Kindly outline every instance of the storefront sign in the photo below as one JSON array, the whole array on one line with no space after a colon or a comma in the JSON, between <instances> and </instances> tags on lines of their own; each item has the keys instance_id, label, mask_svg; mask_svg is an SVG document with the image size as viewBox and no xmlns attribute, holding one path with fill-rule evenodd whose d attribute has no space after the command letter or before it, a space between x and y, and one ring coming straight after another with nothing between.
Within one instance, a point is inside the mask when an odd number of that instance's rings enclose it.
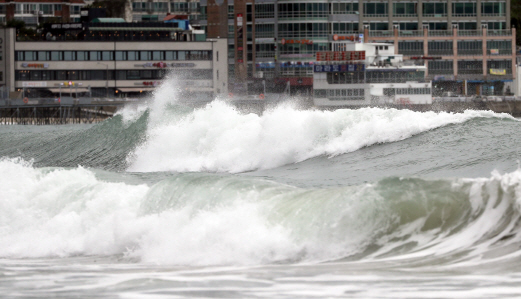
<instances>
[{"instance_id":1,"label":"storefront sign","mask_svg":"<svg viewBox=\"0 0 521 299\"><path fill-rule=\"evenodd\" d=\"M172 63L171 66L174 67L195 67L195 63Z\"/></svg>"},{"instance_id":2,"label":"storefront sign","mask_svg":"<svg viewBox=\"0 0 521 299\"><path fill-rule=\"evenodd\" d=\"M143 85L148 86L156 86L160 84L160 82L158 81L145 81L144 80Z\"/></svg>"},{"instance_id":3,"label":"storefront sign","mask_svg":"<svg viewBox=\"0 0 521 299\"><path fill-rule=\"evenodd\" d=\"M22 82L22 86L25 87L47 87L47 82L43 81L34 81L32 82Z\"/></svg>"},{"instance_id":4,"label":"storefront sign","mask_svg":"<svg viewBox=\"0 0 521 299\"><path fill-rule=\"evenodd\" d=\"M338 65L334 64L336 65L314 65L314 72L357 72L364 71L366 65L362 64L348 64Z\"/></svg>"},{"instance_id":5,"label":"storefront sign","mask_svg":"<svg viewBox=\"0 0 521 299\"><path fill-rule=\"evenodd\" d=\"M306 39L298 40L293 39L285 40L287 39L282 39L281 42L283 45L286 44L306 44L310 45L314 43L312 42L314 41Z\"/></svg>"},{"instance_id":6,"label":"storefront sign","mask_svg":"<svg viewBox=\"0 0 521 299\"><path fill-rule=\"evenodd\" d=\"M506 75L506 69L490 69L490 74L495 75Z\"/></svg>"},{"instance_id":7,"label":"storefront sign","mask_svg":"<svg viewBox=\"0 0 521 299\"><path fill-rule=\"evenodd\" d=\"M32 63L22 63L22 67L27 68L48 68L49 66L49 64L47 63L40 64Z\"/></svg>"},{"instance_id":8,"label":"storefront sign","mask_svg":"<svg viewBox=\"0 0 521 299\"><path fill-rule=\"evenodd\" d=\"M82 23L66 23L62 24L53 24L51 25L51 29L82 29Z\"/></svg>"},{"instance_id":9,"label":"storefront sign","mask_svg":"<svg viewBox=\"0 0 521 299\"><path fill-rule=\"evenodd\" d=\"M356 35L340 36L336 34L334 35L333 36L333 40L336 41L351 41L359 43L363 43L363 34Z\"/></svg>"}]
</instances>

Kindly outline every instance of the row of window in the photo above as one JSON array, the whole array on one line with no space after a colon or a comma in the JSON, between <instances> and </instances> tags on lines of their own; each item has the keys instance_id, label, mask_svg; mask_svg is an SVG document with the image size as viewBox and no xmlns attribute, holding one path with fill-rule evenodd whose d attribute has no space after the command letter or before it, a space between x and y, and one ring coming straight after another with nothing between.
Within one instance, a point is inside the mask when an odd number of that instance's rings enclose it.
<instances>
[{"instance_id":1,"label":"row of window","mask_svg":"<svg viewBox=\"0 0 521 299\"><path fill-rule=\"evenodd\" d=\"M452 22L453 25L457 25L459 30L478 30L478 22ZM393 25L398 25L400 30L420 30L420 24L417 22L400 22ZM428 25L430 30L449 30L448 22L426 22L422 25ZM369 24L369 30L383 31L390 30L391 26L386 22L373 22ZM481 25L487 25L488 30L499 30L506 29L506 22L482 22Z\"/></svg>"},{"instance_id":2,"label":"row of window","mask_svg":"<svg viewBox=\"0 0 521 299\"><path fill-rule=\"evenodd\" d=\"M159 13L168 12L168 6L169 2L132 2L132 8L134 12L140 12ZM198 2L176 2L172 1L170 4L170 11L175 12L183 12L192 11L197 12L199 11L200 3Z\"/></svg>"},{"instance_id":3,"label":"row of window","mask_svg":"<svg viewBox=\"0 0 521 299\"><path fill-rule=\"evenodd\" d=\"M447 2L435 2L433 3L423 3L422 12L423 16L430 17L442 17L448 15ZM452 16L477 16L478 11L476 2L452 2ZM506 2L502 1L503 2L481 2L481 16L506 16ZM400 16L404 17L411 16L416 16L419 14L418 9L418 3L414 2L399 2L397 3L393 3L393 16ZM383 17L388 15L388 3L364 3L364 16Z\"/></svg>"},{"instance_id":4,"label":"row of window","mask_svg":"<svg viewBox=\"0 0 521 299\"><path fill-rule=\"evenodd\" d=\"M358 89L327 89L329 90L323 89L314 89L314 97L321 98L328 97L330 100L364 100L365 93L365 89L356 88ZM338 98L343 97L342 99Z\"/></svg>"},{"instance_id":5,"label":"row of window","mask_svg":"<svg viewBox=\"0 0 521 299\"><path fill-rule=\"evenodd\" d=\"M15 14L31 14L33 15L40 12L44 15L53 15L57 12L62 10L62 4L16 4L15 9ZM84 7L80 5L71 5L69 9L71 15L79 15L82 7ZM7 10L7 4L0 4L0 14L5 14Z\"/></svg>"},{"instance_id":6,"label":"row of window","mask_svg":"<svg viewBox=\"0 0 521 299\"><path fill-rule=\"evenodd\" d=\"M442 74L453 73L453 61L447 60L440 60L436 61L429 61L428 64L429 74L435 75L436 74ZM482 73L483 69L483 61L463 61L457 61L458 73L462 74L467 73ZM487 68L492 69L503 69L507 70L507 73L511 73L512 65L512 61L502 60L495 61L489 60L491 61L487 61Z\"/></svg>"},{"instance_id":7,"label":"row of window","mask_svg":"<svg viewBox=\"0 0 521 299\"><path fill-rule=\"evenodd\" d=\"M482 54L483 45L482 41L460 40L457 43L458 54L463 54L467 52L474 51L477 56ZM437 52L441 54L447 54L451 55L453 51L453 41L428 41L428 53L433 54ZM424 41L402 41L398 43L398 53L402 54L411 53L423 53L424 49L423 50ZM487 41L487 50L498 50L497 53L493 52L490 54L505 55L512 54L512 41L509 40L505 41Z\"/></svg>"},{"instance_id":8,"label":"row of window","mask_svg":"<svg viewBox=\"0 0 521 299\"><path fill-rule=\"evenodd\" d=\"M150 61L195 60L212 60L212 51L15 51L15 61L115 61Z\"/></svg>"},{"instance_id":9,"label":"row of window","mask_svg":"<svg viewBox=\"0 0 521 299\"><path fill-rule=\"evenodd\" d=\"M167 70L107 70L25 70L17 70L15 73L15 80L30 81L49 81L56 80L60 81L77 80L137 80L162 79L167 74ZM177 72L176 75L179 79L192 80L213 80L213 73L211 69L198 69L196 70L184 70L181 72Z\"/></svg>"}]
</instances>

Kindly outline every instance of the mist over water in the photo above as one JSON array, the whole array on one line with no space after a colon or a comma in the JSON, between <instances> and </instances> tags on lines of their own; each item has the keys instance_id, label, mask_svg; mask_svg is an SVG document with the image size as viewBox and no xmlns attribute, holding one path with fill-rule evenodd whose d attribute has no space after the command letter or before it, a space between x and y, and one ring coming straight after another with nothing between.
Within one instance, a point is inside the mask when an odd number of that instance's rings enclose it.
<instances>
[{"instance_id":1,"label":"mist over water","mask_svg":"<svg viewBox=\"0 0 521 299\"><path fill-rule=\"evenodd\" d=\"M52 294L117 296L240 297L293 297L419 298L462 297L460 290L481 290L472 298L519 296L521 177L520 121L508 115L482 111L468 111L459 114L373 108L326 111L303 109L287 101L258 114L242 112L224 98L204 105L189 105L189 100L180 96L181 87L173 79L157 89L153 97L142 103L125 107L114 117L96 125L34 127L30 126L2 126L0 132L0 275L15 277L0 285L2 294L25 297L43 295L38 285L48 284ZM43 278L50 267L55 270L52 285ZM497 291L495 281L500 281L505 291ZM23 269L33 269L26 277ZM91 273L86 278L76 273Z\"/></svg>"}]
</instances>

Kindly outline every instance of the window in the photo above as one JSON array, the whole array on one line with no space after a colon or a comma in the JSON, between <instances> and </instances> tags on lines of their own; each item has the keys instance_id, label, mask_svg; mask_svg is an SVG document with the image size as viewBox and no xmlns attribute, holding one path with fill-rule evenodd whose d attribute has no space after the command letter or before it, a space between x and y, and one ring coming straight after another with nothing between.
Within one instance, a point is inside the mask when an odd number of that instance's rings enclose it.
<instances>
[{"instance_id":1,"label":"window","mask_svg":"<svg viewBox=\"0 0 521 299\"><path fill-rule=\"evenodd\" d=\"M354 23L339 23L335 22L334 24L333 22L333 34L343 34L354 33L358 33L359 29L358 22Z\"/></svg>"},{"instance_id":2,"label":"window","mask_svg":"<svg viewBox=\"0 0 521 299\"><path fill-rule=\"evenodd\" d=\"M369 24L370 26L370 30L389 30L389 24L386 22L376 22L378 23L373 22Z\"/></svg>"},{"instance_id":3,"label":"window","mask_svg":"<svg viewBox=\"0 0 521 299\"><path fill-rule=\"evenodd\" d=\"M453 42L451 41L429 41L428 44L428 54L431 55L453 55Z\"/></svg>"},{"instance_id":4,"label":"window","mask_svg":"<svg viewBox=\"0 0 521 299\"><path fill-rule=\"evenodd\" d=\"M458 55L482 55L483 51L483 48L482 41L458 41L457 45L458 49Z\"/></svg>"},{"instance_id":5,"label":"window","mask_svg":"<svg viewBox=\"0 0 521 299\"><path fill-rule=\"evenodd\" d=\"M142 61L151 60L151 51L140 51L140 59L138 59Z\"/></svg>"},{"instance_id":6,"label":"window","mask_svg":"<svg viewBox=\"0 0 521 299\"><path fill-rule=\"evenodd\" d=\"M477 2L453 2L452 5L452 16L463 16L467 17L472 16L477 16L476 11Z\"/></svg>"},{"instance_id":7,"label":"window","mask_svg":"<svg viewBox=\"0 0 521 299\"><path fill-rule=\"evenodd\" d=\"M370 17L387 17L388 15L388 3L364 3L364 15Z\"/></svg>"},{"instance_id":8,"label":"window","mask_svg":"<svg viewBox=\"0 0 521 299\"><path fill-rule=\"evenodd\" d=\"M177 60L176 57L176 52L174 51L165 51L165 60Z\"/></svg>"},{"instance_id":9,"label":"window","mask_svg":"<svg viewBox=\"0 0 521 299\"><path fill-rule=\"evenodd\" d=\"M468 60L461 60L457 62L458 64L458 73L461 74L482 74L483 72L483 64L481 60L470 61Z\"/></svg>"},{"instance_id":10,"label":"window","mask_svg":"<svg viewBox=\"0 0 521 299\"><path fill-rule=\"evenodd\" d=\"M423 41L400 41L398 44L398 52L399 54L408 55L423 55L424 51L423 46Z\"/></svg>"},{"instance_id":11,"label":"window","mask_svg":"<svg viewBox=\"0 0 521 299\"><path fill-rule=\"evenodd\" d=\"M77 51L76 57L78 61L83 61L88 60L88 52L86 51Z\"/></svg>"},{"instance_id":12,"label":"window","mask_svg":"<svg viewBox=\"0 0 521 299\"><path fill-rule=\"evenodd\" d=\"M445 2L423 2L423 16L426 17L443 17L447 16L448 12L447 7L447 3Z\"/></svg>"},{"instance_id":13,"label":"window","mask_svg":"<svg viewBox=\"0 0 521 299\"><path fill-rule=\"evenodd\" d=\"M65 61L70 61L75 60L75 52L71 51L64 51L63 53L63 57Z\"/></svg>"},{"instance_id":14,"label":"window","mask_svg":"<svg viewBox=\"0 0 521 299\"><path fill-rule=\"evenodd\" d=\"M417 16L417 3L397 2L398 3L393 3L393 16L398 17L406 17Z\"/></svg>"},{"instance_id":15,"label":"window","mask_svg":"<svg viewBox=\"0 0 521 299\"><path fill-rule=\"evenodd\" d=\"M274 4L255 4L255 18L274 18Z\"/></svg>"},{"instance_id":16,"label":"window","mask_svg":"<svg viewBox=\"0 0 521 299\"><path fill-rule=\"evenodd\" d=\"M424 25L428 25L430 31L431 30L448 30L448 26L447 22L430 22L428 23L424 23Z\"/></svg>"},{"instance_id":17,"label":"window","mask_svg":"<svg viewBox=\"0 0 521 299\"><path fill-rule=\"evenodd\" d=\"M358 14L359 12L359 7L358 3L350 2L346 2L348 3L333 3L332 6L332 14Z\"/></svg>"},{"instance_id":18,"label":"window","mask_svg":"<svg viewBox=\"0 0 521 299\"><path fill-rule=\"evenodd\" d=\"M505 16L506 14L506 2L481 2L481 15L484 16Z\"/></svg>"},{"instance_id":19,"label":"window","mask_svg":"<svg viewBox=\"0 0 521 299\"><path fill-rule=\"evenodd\" d=\"M414 22L402 22L400 23L399 24L399 29L402 30L418 30L418 23Z\"/></svg>"},{"instance_id":20,"label":"window","mask_svg":"<svg viewBox=\"0 0 521 299\"><path fill-rule=\"evenodd\" d=\"M54 61L62 61L63 59L63 52L59 51L51 51L51 60Z\"/></svg>"}]
</instances>

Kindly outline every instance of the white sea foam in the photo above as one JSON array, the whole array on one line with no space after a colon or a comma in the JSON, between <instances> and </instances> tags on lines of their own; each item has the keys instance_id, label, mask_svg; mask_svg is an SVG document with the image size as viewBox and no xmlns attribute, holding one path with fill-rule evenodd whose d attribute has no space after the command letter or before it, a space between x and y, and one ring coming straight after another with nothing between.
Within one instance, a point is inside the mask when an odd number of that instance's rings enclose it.
<instances>
[{"instance_id":1,"label":"white sea foam","mask_svg":"<svg viewBox=\"0 0 521 299\"><path fill-rule=\"evenodd\" d=\"M372 185L320 190L305 190L281 187L272 192L253 182L226 184L227 190L212 189L212 183L205 182L203 177L197 176L189 189L181 189L183 199L174 205L161 205L153 186L106 182L97 178L93 172L81 167L70 169L39 169L20 159L1 159L0 167L0 257L45 257L87 255L123 255L145 262L181 265L228 265L261 264L285 261L328 261L362 252L371 244L377 245L377 251L367 258L381 259L385 257L407 259L420 257L429 258L467 251L467 260L478 260L489 250L501 245L500 240L510 235L517 222L510 214L509 205L518 207L521 200L521 171L500 175L496 173L491 178L469 180L455 189L468 193L469 198L460 198L461 203L426 202L426 209L405 222L408 214L402 202L387 196ZM425 223L433 221L433 204L440 211L441 225L425 230ZM161 188L176 189L180 182L168 179ZM198 191L197 186L205 190L213 190L214 198ZM403 200L417 203L416 199L404 195ZM518 242L521 236L515 235L512 242ZM143 207L154 206L153 213ZM470 201L474 201L476 211L472 210ZM201 206L202 200L213 201ZM465 217L465 211L473 215Z\"/></svg>"},{"instance_id":2,"label":"white sea foam","mask_svg":"<svg viewBox=\"0 0 521 299\"><path fill-rule=\"evenodd\" d=\"M129 171L144 172L167 171L195 171L238 172L274 168L287 164L295 163L321 155L334 156L358 150L363 147L381 143L399 141L424 132L450 124L461 123L473 118L482 117L511 117L506 115L482 111L467 111L460 114L427 112L415 112L407 110L368 108L353 110L320 111L316 110L298 110L289 105L281 105L260 115L241 113L233 107L221 101L214 101L205 107L194 111L183 118L172 121L164 114L158 119L151 115L153 125L149 126L147 133L147 141L136 149L129 157L130 163Z\"/></svg>"},{"instance_id":3,"label":"white sea foam","mask_svg":"<svg viewBox=\"0 0 521 299\"><path fill-rule=\"evenodd\" d=\"M124 254L145 262L191 265L240 264L260 263L283 259L293 255L296 248L283 228L270 225L259 211L259 205L240 200L230 206L194 212L189 203L177 209L167 209L158 213L145 215L139 209L148 199L149 186L143 185L130 185L122 183L111 183L98 180L92 172L82 167L71 169L38 169L20 159L1 159L0 164L0 235L0 257L61 257L79 255L103 255Z\"/></svg>"}]
</instances>

